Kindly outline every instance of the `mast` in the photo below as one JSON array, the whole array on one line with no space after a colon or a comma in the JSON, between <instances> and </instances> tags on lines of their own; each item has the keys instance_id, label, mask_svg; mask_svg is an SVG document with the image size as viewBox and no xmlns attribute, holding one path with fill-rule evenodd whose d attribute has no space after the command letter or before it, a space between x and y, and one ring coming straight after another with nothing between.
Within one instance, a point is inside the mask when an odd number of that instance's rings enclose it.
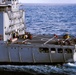
<instances>
[{"instance_id":1,"label":"mast","mask_svg":"<svg viewBox=\"0 0 76 75\"><path fill-rule=\"evenodd\" d=\"M0 25L0 35L4 36L3 37L3 40L6 41L11 38L12 38L12 32L18 32L19 35L21 35L25 33L25 29L24 22L25 12L23 10L19 10L19 5L18 0L0 0L0 22L1 20Z\"/></svg>"}]
</instances>

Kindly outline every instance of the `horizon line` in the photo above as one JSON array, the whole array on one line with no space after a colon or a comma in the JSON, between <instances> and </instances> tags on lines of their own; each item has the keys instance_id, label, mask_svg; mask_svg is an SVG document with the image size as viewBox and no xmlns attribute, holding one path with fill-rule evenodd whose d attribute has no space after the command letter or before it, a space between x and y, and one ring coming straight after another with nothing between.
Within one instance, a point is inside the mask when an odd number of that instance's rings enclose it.
<instances>
[{"instance_id":1,"label":"horizon line","mask_svg":"<svg viewBox=\"0 0 76 75\"><path fill-rule=\"evenodd\" d=\"M24 1L25 4L76 4L76 3L25 3ZM19 3L23 3L23 2L19 2Z\"/></svg>"},{"instance_id":2,"label":"horizon line","mask_svg":"<svg viewBox=\"0 0 76 75\"><path fill-rule=\"evenodd\" d=\"M67 5L76 4L76 3L26 3L20 2L18 3L25 4L41 4L39 5L44 4L55 5Z\"/></svg>"}]
</instances>

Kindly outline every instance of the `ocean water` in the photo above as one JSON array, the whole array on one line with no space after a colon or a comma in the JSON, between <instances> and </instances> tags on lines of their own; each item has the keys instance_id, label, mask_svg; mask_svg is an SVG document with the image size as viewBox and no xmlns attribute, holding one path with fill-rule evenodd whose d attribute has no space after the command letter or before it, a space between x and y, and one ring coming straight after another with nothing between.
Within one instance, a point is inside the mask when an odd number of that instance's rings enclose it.
<instances>
[{"instance_id":1,"label":"ocean water","mask_svg":"<svg viewBox=\"0 0 76 75\"><path fill-rule=\"evenodd\" d=\"M50 34L48 35L55 34L62 35L66 33L67 32L71 35L76 36L76 5L74 4L70 4L64 5L66 4L60 5L55 5L41 4L43 5L39 4L22 4L24 5L19 8L22 9L25 11L25 17L26 31L28 31L33 34ZM16 65L0 65L0 75L2 74L3 75L76 75L76 64L70 63L65 63L67 64L59 65L53 65L55 66L51 65L24 65L20 66Z\"/></svg>"},{"instance_id":2,"label":"ocean water","mask_svg":"<svg viewBox=\"0 0 76 75\"><path fill-rule=\"evenodd\" d=\"M76 10L75 12L76 8L76 5L69 5L71 4L67 5L62 4L64 5L52 5L44 4L40 5L38 4L34 4L28 5L30 4L25 5L25 3L23 7L22 5L22 9L25 10L26 14L25 15L25 20L27 31L31 32L33 34L55 34L55 33L59 35L61 35L67 32L70 34L75 36L76 34Z\"/></svg>"}]
</instances>

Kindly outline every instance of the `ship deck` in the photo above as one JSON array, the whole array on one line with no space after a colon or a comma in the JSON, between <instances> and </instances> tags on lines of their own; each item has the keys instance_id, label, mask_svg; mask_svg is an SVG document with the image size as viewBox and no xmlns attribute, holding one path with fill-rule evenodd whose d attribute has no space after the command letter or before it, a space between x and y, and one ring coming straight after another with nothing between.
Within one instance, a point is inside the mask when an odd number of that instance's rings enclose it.
<instances>
[{"instance_id":1,"label":"ship deck","mask_svg":"<svg viewBox=\"0 0 76 75\"><path fill-rule=\"evenodd\" d=\"M28 39L23 40L25 39L19 39L13 43L18 44L42 44L46 45L46 44L59 45L75 45L76 43L76 38L74 38L72 37L67 40L63 39L62 36L60 36L57 38L53 36L47 35L33 35L32 39L30 39L32 40Z\"/></svg>"}]
</instances>

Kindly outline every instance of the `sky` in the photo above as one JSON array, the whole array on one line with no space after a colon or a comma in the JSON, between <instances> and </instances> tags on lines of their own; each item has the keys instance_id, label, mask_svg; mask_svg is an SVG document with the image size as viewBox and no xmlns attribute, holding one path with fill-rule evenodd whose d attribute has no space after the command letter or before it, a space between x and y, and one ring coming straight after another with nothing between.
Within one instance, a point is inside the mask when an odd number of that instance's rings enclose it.
<instances>
[{"instance_id":1,"label":"sky","mask_svg":"<svg viewBox=\"0 0 76 75\"><path fill-rule=\"evenodd\" d=\"M68 3L72 4L72 3L76 4L76 0L19 0L19 2L24 3L54 3L52 4L56 3L54 4L58 3L59 4L60 3L65 4L63 3Z\"/></svg>"}]
</instances>

